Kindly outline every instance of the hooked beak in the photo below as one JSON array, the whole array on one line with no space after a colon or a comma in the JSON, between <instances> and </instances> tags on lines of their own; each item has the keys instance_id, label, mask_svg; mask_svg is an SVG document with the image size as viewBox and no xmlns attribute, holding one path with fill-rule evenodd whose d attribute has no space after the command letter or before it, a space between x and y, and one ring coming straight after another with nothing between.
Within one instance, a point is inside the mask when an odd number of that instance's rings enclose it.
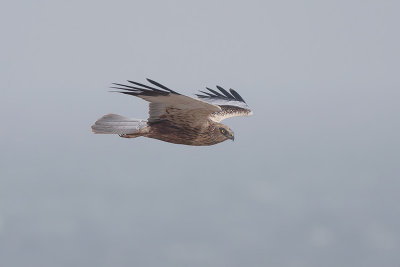
<instances>
[{"instance_id":1,"label":"hooked beak","mask_svg":"<svg viewBox=\"0 0 400 267\"><path fill-rule=\"evenodd\" d=\"M234 140L234 135L231 135L230 138L233 142Z\"/></svg>"}]
</instances>

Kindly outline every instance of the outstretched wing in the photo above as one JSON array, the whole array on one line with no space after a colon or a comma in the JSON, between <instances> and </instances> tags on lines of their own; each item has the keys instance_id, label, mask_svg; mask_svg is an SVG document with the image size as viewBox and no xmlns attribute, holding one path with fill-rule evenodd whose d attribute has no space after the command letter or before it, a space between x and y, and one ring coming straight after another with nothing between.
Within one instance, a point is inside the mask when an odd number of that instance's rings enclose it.
<instances>
[{"instance_id":1,"label":"outstretched wing","mask_svg":"<svg viewBox=\"0 0 400 267\"><path fill-rule=\"evenodd\" d=\"M219 112L222 110L219 106L186 96L180 94L172 90L161 84L150 79L147 79L148 82L157 87L158 88L153 87L129 80L130 85L127 85L116 83L111 88L122 90L117 92L138 97L150 102L149 107L149 115L148 122L153 123L164 120L168 120L172 121L176 124L184 123L188 123L191 125L203 124L209 117L209 116L215 112Z\"/></svg>"},{"instance_id":2,"label":"outstretched wing","mask_svg":"<svg viewBox=\"0 0 400 267\"><path fill-rule=\"evenodd\" d=\"M212 114L210 118L214 121L219 122L223 120L231 117L240 116L248 116L252 115L252 111L241 96L233 89L229 89L229 92L220 86L216 86L220 92L206 87L209 92L199 91L204 94L196 94L197 97L202 100L213 105L218 105L221 109L221 111L217 111Z\"/></svg>"}]
</instances>

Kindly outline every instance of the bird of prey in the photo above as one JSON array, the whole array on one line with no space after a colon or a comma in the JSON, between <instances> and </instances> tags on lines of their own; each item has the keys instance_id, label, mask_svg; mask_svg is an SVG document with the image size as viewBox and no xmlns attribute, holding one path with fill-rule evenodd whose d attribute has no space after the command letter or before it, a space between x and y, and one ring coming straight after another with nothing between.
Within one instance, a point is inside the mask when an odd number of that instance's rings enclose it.
<instances>
[{"instance_id":1,"label":"bird of prey","mask_svg":"<svg viewBox=\"0 0 400 267\"><path fill-rule=\"evenodd\" d=\"M112 88L117 89L119 93L135 96L150 102L149 107L149 118L145 120L129 118L114 114L108 114L98 119L92 127L92 131L97 134L115 134L125 138L148 137L172 143L196 146L204 146L213 145L229 139L234 141L234 133L230 128L219 122L224 119L236 116L248 116L252 114L251 110L240 95L233 88L228 91L217 85L218 91L206 87L209 92L199 91L203 94L197 94L197 99L180 94L153 80L147 79L151 86L128 80L129 84L125 85L114 82Z\"/></svg>"}]
</instances>

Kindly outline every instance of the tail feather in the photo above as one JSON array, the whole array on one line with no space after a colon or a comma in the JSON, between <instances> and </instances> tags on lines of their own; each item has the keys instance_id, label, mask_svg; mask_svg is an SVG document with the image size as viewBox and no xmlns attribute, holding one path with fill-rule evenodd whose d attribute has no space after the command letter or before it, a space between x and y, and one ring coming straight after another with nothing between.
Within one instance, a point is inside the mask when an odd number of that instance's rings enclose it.
<instances>
[{"instance_id":1,"label":"tail feather","mask_svg":"<svg viewBox=\"0 0 400 267\"><path fill-rule=\"evenodd\" d=\"M147 127L147 121L145 120L136 119L124 117L116 114L107 114L102 117L95 122L95 124L91 126L92 131L97 134L116 134L121 135L138 133L143 128Z\"/></svg>"}]
</instances>

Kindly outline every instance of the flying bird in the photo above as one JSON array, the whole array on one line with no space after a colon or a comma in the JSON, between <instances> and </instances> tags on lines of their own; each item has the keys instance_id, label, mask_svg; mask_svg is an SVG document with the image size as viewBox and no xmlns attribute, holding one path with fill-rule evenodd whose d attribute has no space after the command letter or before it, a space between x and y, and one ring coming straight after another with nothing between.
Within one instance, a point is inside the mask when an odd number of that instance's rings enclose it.
<instances>
[{"instance_id":1,"label":"flying bird","mask_svg":"<svg viewBox=\"0 0 400 267\"><path fill-rule=\"evenodd\" d=\"M148 137L172 143L196 146L204 146L213 145L229 139L234 141L234 133L230 128L220 122L227 118L238 116L248 116L252 114L252 110L248 106L242 97L234 89L229 89L229 92L220 86L216 86L219 91L205 87L209 92L199 91L203 94L196 94L197 99L180 94L153 80L147 79L151 86L128 80L129 84L125 84L113 83L112 89L117 89L119 93L135 96L143 99L149 102L149 118L145 120L129 118L114 114L107 114L97 120L91 128L94 133L99 134L116 134L124 138Z\"/></svg>"}]
</instances>

